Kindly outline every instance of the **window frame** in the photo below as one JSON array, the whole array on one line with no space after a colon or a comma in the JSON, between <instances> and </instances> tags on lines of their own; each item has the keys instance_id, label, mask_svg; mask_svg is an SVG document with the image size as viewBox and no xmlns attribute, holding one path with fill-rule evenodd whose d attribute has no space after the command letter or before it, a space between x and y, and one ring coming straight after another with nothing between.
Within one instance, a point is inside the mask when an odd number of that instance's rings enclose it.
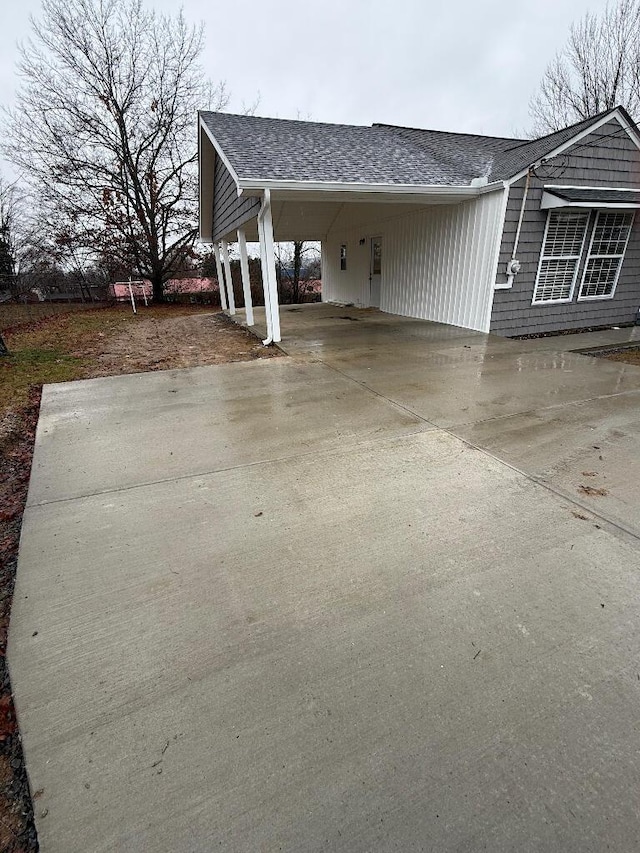
<instances>
[{"instance_id":1,"label":"window frame","mask_svg":"<svg viewBox=\"0 0 640 853\"><path fill-rule=\"evenodd\" d=\"M347 271L347 255L348 243L341 243L340 246L340 256L339 254L340 271Z\"/></svg>"},{"instance_id":2,"label":"window frame","mask_svg":"<svg viewBox=\"0 0 640 853\"><path fill-rule=\"evenodd\" d=\"M631 220L626 240L621 254L597 255L591 254L599 218L603 214L611 213L612 211L607 209L597 209L596 216L593 226L587 254L584 261L582 275L578 292L577 302L589 302L594 301L609 300L614 298L618 282L622 269L635 220L635 211L613 211L631 215ZM583 296L581 292L584 286L588 265L591 258L618 258L618 266L610 294L600 295L589 295Z\"/></svg>"},{"instance_id":3,"label":"window frame","mask_svg":"<svg viewBox=\"0 0 640 853\"><path fill-rule=\"evenodd\" d=\"M553 255L545 256L544 253L550 223L552 215L562 216L562 210L550 209L547 214L542 244L541 243L540 254L532 295L531 306L542 306L549 305L568 304L574 301L575 288L579 270L582 259L591 217L591 210L579 211L586 214L585 224L579 253L576 255L569 255L565 256ZM537 299L536 296L543 264L545 260L551 259L560 260L576 260L569 296L561 299Z\"/></svg>"}]
</instances>

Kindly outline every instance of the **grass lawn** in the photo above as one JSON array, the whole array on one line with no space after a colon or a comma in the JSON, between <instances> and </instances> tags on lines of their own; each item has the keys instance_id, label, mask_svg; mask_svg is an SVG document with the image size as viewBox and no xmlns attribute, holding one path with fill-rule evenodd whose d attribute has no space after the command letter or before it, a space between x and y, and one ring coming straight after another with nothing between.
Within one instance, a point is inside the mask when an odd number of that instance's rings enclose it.
<instances>
[{"instance_id":1,"label":"grass lawn","mask_svg":"<svg viewBox=\"0 0 640 853\"><path fill-rule=\"evenodd\" d=\"M34 321L25 325L25 310L0 315L0 328L11 355L0 358L0 850L4 853L33 853L37 848L32 799L29 793L5 657L10 610L16 570L21 523L26 499L42 384L151 370L179 368L275 356L280 354L276 348L263 348L259 341L218 312L195 306L152 306L133 315L127 304L114 307L57 311L44 316L42 312L26 313ZM33 793L37 809L37 791Z\"/></svg>"}]
</instances>

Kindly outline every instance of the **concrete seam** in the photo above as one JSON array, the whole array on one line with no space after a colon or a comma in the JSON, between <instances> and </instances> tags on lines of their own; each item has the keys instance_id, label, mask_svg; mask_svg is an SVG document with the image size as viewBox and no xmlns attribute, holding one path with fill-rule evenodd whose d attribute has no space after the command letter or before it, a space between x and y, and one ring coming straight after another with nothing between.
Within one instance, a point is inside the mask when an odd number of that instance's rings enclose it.
<instances>
[{"instance_id":1,"label":"concrete seam","mask_svg":"<svg viewBox=\"0 0 640 853\"><path fill-rule=\"evenodd\" d=\"M561 409L578 406L587 403L610 399L629 395L640 394L640 388L610 394L606 394L563 403L559 403L548 406L541 406L534 409L529 409L502 415L498 415L488 418L462 422L458 422L447 427L439 427L443 429L451 429L480 424L487 424L495 421L499 421L524 415L529 415L539 412L547 412L556 409Z\"/></svg>"},{"instance_id":2,"label":"concrete seam","mask_svg":"<svg viewBox=\"0 0 640 853\"><path fill-rule=\"evenodd\" d=\"M640 542L640 533L628 528L620 522L606 516L544 480L499 457L486 449L457 434L452 427L443 427L433 423L410 409L390 399L371 388L359 380L354 379L328 363L323 361L326 366L360 386L368 390L377 397L385 400L392 405L418 418L424 422L450 435L471 448L481 453L521 475L564 500L587 512L616 534L623 534L623 538L631 538L635 543ZM621 392L617 394L591 398L591 400L603 399L635 392ZM489 419L485 422L516 416L514 415L506 415L499 418ZM571 403L565 405L574 405L578 403Z\"/></svg>"},{"instance_id":3,"label":"concrete seam","mask_svg":"<svg viewBox=\"0 0 640 853\"><path fill-rule=\"evenodd\" d=\"M433 424L431 431L420 428L397 435L355 437L353 443L347 446L341 445L335 448L328 447L321 450L315 450L245 463L212 469L186 474L135 483L130 485L116 488L111 488L50 500L41 500L33 503L27 502L25 512L30 509L53 506L58 504L84 500L88 498L120 493L167 483L179 482L202 477L208 477L228 472L284 462L318 455L323 452L328 453L349 451L366 442L396 441L438 430L445 432Z\"/></svg>"}]
</instances>

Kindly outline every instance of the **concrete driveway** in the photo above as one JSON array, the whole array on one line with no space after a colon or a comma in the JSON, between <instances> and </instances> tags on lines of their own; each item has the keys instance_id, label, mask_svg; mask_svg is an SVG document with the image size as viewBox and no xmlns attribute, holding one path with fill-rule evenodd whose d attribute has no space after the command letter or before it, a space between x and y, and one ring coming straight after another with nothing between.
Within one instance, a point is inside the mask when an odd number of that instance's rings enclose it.
<instances>
[{"instance_id":1,"label":"concrete driveway","mask_svg":"<svg viewBox=\"0 0 640 853\"><path fill-rule=\"evenodd\" d=\"M375 850L628 851L640 845L637 802L640 768L637 707L640 699L639 550L640 369L564 352L578 338L515 342L371 312L314 307L282 313L287 358L48 386L44 393L11 622L9 658L42 849L48 851Z\"/></svg>"},{"instance_id":2,"label":"concrete driveway","mask_svg":"<svg viewBox=\"0 0 640 853\"><path fill-rule=\"evenodd\" d=\"M283 349L292 356L318 360L433 426L440 427L530 474L533 478L568 495L574 501L585 497L582 485L605 492L595 501L590 497L585 506L640 534L640 368L582 355L574 351L617 343L640 342L640 327L518 341L382 313L318 304L282 308ZM259 325L263 309L256 310ZM243 324L242 310L235 319Z\"/></svg>"}]
</instances>

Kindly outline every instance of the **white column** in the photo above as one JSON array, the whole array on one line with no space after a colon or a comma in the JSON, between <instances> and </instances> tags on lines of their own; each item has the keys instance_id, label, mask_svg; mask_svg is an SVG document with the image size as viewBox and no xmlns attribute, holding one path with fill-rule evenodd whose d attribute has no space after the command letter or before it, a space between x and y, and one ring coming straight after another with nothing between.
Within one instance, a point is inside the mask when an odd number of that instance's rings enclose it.
<instances>
[{"instance_id":1,"label":"white column","mask_svg":"<svg viewBox=\"0 0 640 853\"><path fill-rule=\"evenodd\" d=\"M226 240L221 240L223 262L227 286L227 294L229 306L229 314L234 316L236 312L232 278L231 273L228 248L228 244Z\"/></svg>"},{"instance_id":2,"label":"white column","mask_svg":"<svg viewBox=\"0 0 640 853\"><path fill-rule=\"evenodd\" d=\"M258 216L258 229L261 264L261 272L265 309L265 317L267 332L267 336L266 340L272 340L272 328L270 298L270 290L268 281L267 262L265 247L264 225L262 219Z\"/></svg>"},{"instance_id":3,"label":"white column","mask_svg":"<svg viewBox=\"0 0 640 853\"><path fill-rule=\"evenodd\" d=\"M270 192L268 189L264 191L269 201L266 208L263 219L264 237L266 261L268 272L268 276L270 296L269 300L271 312L271 325L273 341L277 342L281 341L279 306L277 288L277 278L275 262L275 252L272 215L270 201Z\"/></svg>"},{"instance_id":4,"label":"white column","mask_svg":"<svg viewBox=\"0 0 640 853\"><path fill-rule=\"evenodd\" d=\"M244 298L246 313L246 323L250 326L254 326L254 319L250 283L247 249L245 233L243 229L238 229L237 233L240 258L240 263Z\"/></svg>"},{"instance_id":5,"label":"white column","mask_svg":"<svg viewBox=\"0 0 640 853\"><path fill-rule=\"evenodd\" d=\"M218 244L214 242L213 248L216 266L216 269L219 287L221 306L223 310L227 310L227 302L225 289L225 285Z\"/></svg>"}]
</instances>

